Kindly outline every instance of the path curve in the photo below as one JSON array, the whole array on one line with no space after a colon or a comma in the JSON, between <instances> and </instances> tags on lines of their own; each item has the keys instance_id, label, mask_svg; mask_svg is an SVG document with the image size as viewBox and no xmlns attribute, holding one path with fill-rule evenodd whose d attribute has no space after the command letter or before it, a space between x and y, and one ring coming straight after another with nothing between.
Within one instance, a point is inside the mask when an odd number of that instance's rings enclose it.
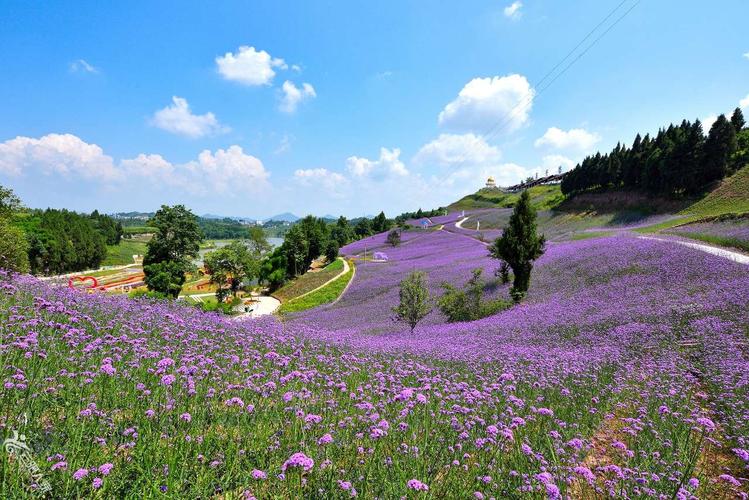
<instances>
[{"instance_id":1,"label":"path curve","mask_svg":"<svg viewBox=\"0 0 749 500\"><path fill-rule=\"evenodd\" d=\"M243 313L232 318L234 320L239 320L247 318L253 318L261 316L273 314L280 306L281 302L277 299L271 296L259 296L253 298L257 302L252 306L253 310L247 313Z\"/></svg>"},{"instance_id":2,"label":"path curve","mask_svg":"<svg viewBox=\"0 0 749 500\"><path fill-rule=\"evenodd\" d=\"M677 239L652 237L650 236L640 236L637 238L663 242L669 242L678 244L699 250L711 254L725 258L744 265L749 265L749 256L741 253L728 250L721 248L703 244L685 241Z\"/></svg>"},{"instance_id":3,"label":"path curve","mask_svg":"<svg viewBox=\"0 0 749 500\"><path fill-rule=\"evenodd\" d=\"M305 293L301 295L295 297L290 300L296 300L317 291L331 283L344 275L348 272L350 268L348 263L346 259L339 257L343 262L343 270L332 278L316 288Z\"/></svg>"}]
</instances>

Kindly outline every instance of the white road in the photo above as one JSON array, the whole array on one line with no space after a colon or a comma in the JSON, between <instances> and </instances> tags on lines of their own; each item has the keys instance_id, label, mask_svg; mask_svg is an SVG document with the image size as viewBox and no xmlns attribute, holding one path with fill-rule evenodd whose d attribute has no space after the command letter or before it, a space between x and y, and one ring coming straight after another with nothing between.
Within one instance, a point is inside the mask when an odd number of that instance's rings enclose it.
<instances>
[{"instance_id":1,"label":"white road","mask_svg":"<svg viewBox=\"0 0 749 500\"><path fill-rule=\"evenodd\" d=\"M248 318L253 318L272 314L280 307L281 303L278 299L270 296L258 296L253 298L253 300L257 301L248 306L253 310L250 312L241 314L233 317L232 319L238 320Z\"/></svg>"},{"instance_id":2,"label":"white road","mask_svg":"<svg viewBox=\"0 0 749 500\"><path fill-rule=\"evenodd\" d=\"M326 286L344 275L348 272L350 268L346 259L341 259L343 262L343 270L332 278L316 288L294 298L293 300L295 300L308 295Z\"/></svg>"},{"instance_id":3,"label":"white road","mask_svg":"<svg viewBox=\"0 0 749 500\"><path fill-rule=\"evenodd\" d=\"M738 252L731 251L726 249L698 243L686 241L678 239L650 237L651 236L638 236L642 239L673 243L679 244L685 246L728 259L745 265L749 265L749 256Z\"/></svg>"}]
</instances>

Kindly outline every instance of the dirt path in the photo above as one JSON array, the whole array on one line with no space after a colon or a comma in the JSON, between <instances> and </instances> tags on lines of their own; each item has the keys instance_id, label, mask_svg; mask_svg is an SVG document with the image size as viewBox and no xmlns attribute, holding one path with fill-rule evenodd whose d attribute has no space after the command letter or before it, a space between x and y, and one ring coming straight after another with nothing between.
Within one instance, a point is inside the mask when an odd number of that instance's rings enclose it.
<instances>
[{"instance_id":1,"label":"dirt path","mask_svg":"<svg viewBox=\"0 0 749 500\"><path fill-rule=\"evenodd\" d=\"M241 314L231 319L238 320L249 318L253 318L272 314L280 307L281 303L278 299L270 296L259 296L252 299L256 301L251 307L253 311Z\"/></svg>"},{"instance_id":2,"label":"dirt path","mask_svg":"<svg viewBox=\"0 0 749 500\"><path fill-rule=\"evenodd\" d=\"M664 242L674 243L696 249L704 252L722 257L745 265L749 265L749 256L741 253L725 249L704 244L696 243L673 238L662 238L647 236L640 236L637 238Z\"/></svg>"}]
</instances>

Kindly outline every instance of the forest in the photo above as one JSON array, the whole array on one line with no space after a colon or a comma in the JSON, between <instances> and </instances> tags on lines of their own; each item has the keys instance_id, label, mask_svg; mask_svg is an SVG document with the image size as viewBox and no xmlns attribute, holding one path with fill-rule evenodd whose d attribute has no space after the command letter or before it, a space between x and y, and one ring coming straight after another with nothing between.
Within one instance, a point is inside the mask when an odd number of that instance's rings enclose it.
<instances>
[{"instance_id":1,"label":"forest","mask_svg":"<svg viewBox=\"0 0 749 500\"><path fill-rule=\"evenodd\" d=\"M671 124L666 128L661 128L655 136L637 134L631 147L618 143L610 153L604 154L598 153L587 157L564 177L561 186L563 194L570 196L586 191L622 188L669 195L695 195L711 183L733 173L749 162L749 131L740 108L736 109L729 120L724 114L718 117L705 136L700 120L692 122L684 120L678 125Z\"/></svg>"}]
</instances>

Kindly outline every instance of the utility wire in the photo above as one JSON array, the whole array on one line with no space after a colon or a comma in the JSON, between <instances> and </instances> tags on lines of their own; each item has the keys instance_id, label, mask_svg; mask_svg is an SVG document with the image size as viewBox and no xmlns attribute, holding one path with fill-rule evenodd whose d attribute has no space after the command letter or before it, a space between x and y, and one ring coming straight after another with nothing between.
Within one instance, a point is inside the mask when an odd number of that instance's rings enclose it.
<instances>
[{"instance_id":1,"label":"utility wire","mask_svg":"<svg viewBox=\"0 0 749 500\"><path fill-rule=\"evenodd\" d=\"M578 61L609 32L631 12L642 0L637 0L619 17L611 24L589 45L568 64L547 84L537 91L538 86L550 76L579 48L629 0L624 0L617 5L572 49L541 79L533 89L529 96L523 99L510 110L487 132L477 137L474 141L474 145L479 143L479 141L494 137L506 128L515 114L531 102L534 98L539 96L545 91L561 76L573 65ZM455 168L460 168L466 163L470 148L463 155Z\"/></svg>"}]
</instances>

